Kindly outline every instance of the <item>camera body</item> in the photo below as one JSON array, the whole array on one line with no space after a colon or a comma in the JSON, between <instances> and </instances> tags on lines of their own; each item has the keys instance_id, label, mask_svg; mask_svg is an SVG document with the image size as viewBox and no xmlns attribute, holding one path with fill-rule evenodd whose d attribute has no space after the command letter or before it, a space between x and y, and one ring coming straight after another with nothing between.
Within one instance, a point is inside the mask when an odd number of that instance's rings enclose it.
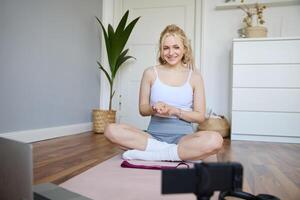
<instances>
[{"instance_id":1,"label":"camera body","mask_svg":"<svg viewBox=\"0 0 300 200\"><path fill-rule=\"evenodd\" d=\"M194 168L186 169L180 169L162 170L162 194L189 193L193 193L200 197L204 197L206 198L212 196L214 191L242 191L243 175L243 168L241 164L236 162L218 163L207 163L203 163L195 164Z\"/></svg>"}]
</instances>

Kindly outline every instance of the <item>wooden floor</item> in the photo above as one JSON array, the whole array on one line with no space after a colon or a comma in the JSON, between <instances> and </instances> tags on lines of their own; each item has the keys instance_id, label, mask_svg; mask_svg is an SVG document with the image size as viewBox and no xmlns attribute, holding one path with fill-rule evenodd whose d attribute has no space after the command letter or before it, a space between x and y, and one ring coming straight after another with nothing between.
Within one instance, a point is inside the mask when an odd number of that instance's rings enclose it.
<instances>
[{"instance_id":1,"label":"wooden floor","mask_svg":"<svg viewBox=\"0 0 300 200\"><path fill-rule=\"evenodd\" d=\"M217 160L218 162L229 161L234 161L239 162L243 165L244 171L244 190L253 194L266 193L272 194L279 197L283 200L300 200L300 144L265 143L261 142L231 141L227 139L224 143L222 150L215 156L208 159L213 160ZM66 137L38 142L33 144L34 174L34 184L49 182L59 184L108 159L121 152L117 147L110 143L100 134L94 134L90 132Z\"/></svg>"}]
</instances>

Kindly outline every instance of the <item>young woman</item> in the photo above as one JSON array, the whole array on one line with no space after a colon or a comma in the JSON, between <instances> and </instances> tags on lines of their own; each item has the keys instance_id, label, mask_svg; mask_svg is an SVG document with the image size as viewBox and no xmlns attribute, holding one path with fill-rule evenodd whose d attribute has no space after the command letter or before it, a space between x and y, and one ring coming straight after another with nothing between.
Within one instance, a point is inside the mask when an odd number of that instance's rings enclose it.
<instances>
[{"instance_id":1,"label":"young woman","mask_svg":"<svg viewBox=\"0 0 300 200\"><path fill-rule=\"evenodd\" d=\"M194 132L191 123L199 123L205 120L205 97L203 81L200 73L195 71L193 62L192 51L188 40L183 30L175 25L168 25L162 32L160 36L159 61L159 65L145 69L141 82L139 101L139 111L142 116L151 116L151 120L146 132L125 124L111 124L106 127L104 134L110 141L119 145L125 149L130 149L123 153L123 159L160 160L178 161L183 160L198 160L203 159L215 153L222 147L223 139L217 132L205 131Z\"/></svg>"}]
</instances>

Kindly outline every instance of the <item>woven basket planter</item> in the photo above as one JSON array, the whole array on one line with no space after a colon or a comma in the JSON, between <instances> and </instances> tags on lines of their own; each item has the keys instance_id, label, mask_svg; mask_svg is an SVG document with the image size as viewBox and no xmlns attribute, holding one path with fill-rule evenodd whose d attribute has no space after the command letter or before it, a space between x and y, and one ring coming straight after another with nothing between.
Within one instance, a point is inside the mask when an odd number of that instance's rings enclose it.
<instances>
[{"instance_id":1,"label":"woven basket planter","mask_svg":"<svg viewBox=\"0 0 300 200\"><path fill-rule=\"evenodd\" d=\"M263 37L267 37L267 28L263 26L252 26L254 27L249 27L245 28L245 33L247 38L252 38Z\"/></svg>"},{"instance_id":2,"label":"woven basket planter","mask_svg":"<svg viewBox=\"0 0 300 200\"><path fill-rule=\"evenodd\" d=\"M228 137L230 132L230 126L228 122L225 118L210 118L208 119L207 119L198 126L198 130L201 131L215 131L220 133L222 137Z\"/></svg>"},{"instance_id":3,"label":"woven basket planter","mask_svg":"<svg viewBox=\"0 0 300 200\"><path fill-rule=\"evenodd\" d=\"M115 123L116 115L116 111L110 110L112 111L106 110L94 109L92 114L93 116L93 129L94 133L104 133L104 130L107 125L111 123Z\"/></svg>"}]
</instances>

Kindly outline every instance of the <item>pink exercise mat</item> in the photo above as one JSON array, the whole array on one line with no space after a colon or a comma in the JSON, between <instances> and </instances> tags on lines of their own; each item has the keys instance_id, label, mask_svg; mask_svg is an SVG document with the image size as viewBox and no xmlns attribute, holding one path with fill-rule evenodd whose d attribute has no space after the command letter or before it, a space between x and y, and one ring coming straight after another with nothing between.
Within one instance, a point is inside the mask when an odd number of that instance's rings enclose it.
<instances>
[{"instance_id":1,"label":"pink exercise mat","mask_svg":"<svg viewBox=\"0 0 300 200\"><path fill-rule=\"evenodd\" d=\"M196 196L192 194L161 195L161 170L156 170L138 169L124 168L120 167L122 160L120 155L118 155L90 169L79 175L74 177L63 183L60 186L67 189L85 196L95 200L161 200L195 200ZM179 163L173 162L130 161L131 163L145 165L154 165L175 166Z\"/></svg>"}]
</instances>

